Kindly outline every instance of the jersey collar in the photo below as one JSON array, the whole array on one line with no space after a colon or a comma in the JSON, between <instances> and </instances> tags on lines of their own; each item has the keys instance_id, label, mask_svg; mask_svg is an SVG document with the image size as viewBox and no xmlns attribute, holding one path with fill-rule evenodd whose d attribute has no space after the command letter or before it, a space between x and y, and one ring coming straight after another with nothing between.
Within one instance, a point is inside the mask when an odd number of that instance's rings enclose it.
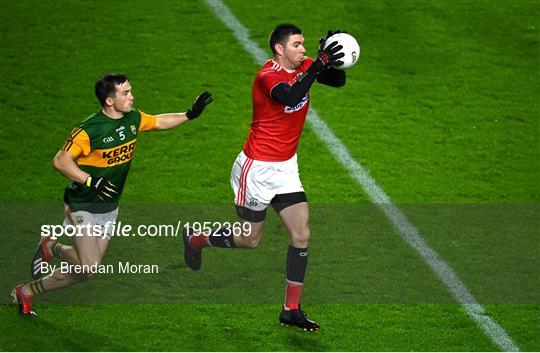
<instances>
[{"instance_id":1,"label":"jersey collar","mask_svg":"<svg viewBox=\"0 0 540 353\"><path fill-rule=\"evenodd\" d=\"M282 69L288 73L293 73L297 70L296 69L290 70L291 69L287 69L279 64L273 59L270 59L271 62L278 66Z\"/></svg>"}]
</instances>

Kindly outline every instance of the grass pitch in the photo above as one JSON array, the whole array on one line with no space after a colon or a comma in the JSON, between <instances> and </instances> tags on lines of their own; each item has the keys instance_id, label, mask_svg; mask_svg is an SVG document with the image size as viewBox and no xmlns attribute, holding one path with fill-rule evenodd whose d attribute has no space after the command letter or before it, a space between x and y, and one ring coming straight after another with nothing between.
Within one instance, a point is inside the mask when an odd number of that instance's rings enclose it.
<instances>
[{"instance_id":1,"label":"grass pitch","mask_svg":"<svg viewBox=\"0 0 540 353\"><path fill-rule=\"evenodd\" d=\"M312 206L311 226L313 235L304 302L308 314L323 325L320 333L312 336L276 324L283 292L286 240L284 231L272 211L262 246L253 251L209 249L200 273L189 272L182 264L180 238L114 238L104 262L128 261L160 264L160 275L134 276L104 275L70 289L42 296L35 305L41 316L30 320L18 316L7 295L16 283L28 280L27 267L38 239L39 225L62 222L62 191L67 181L51 168L50 161L74 125L99 108L93 93L93 83L105 71L127 72L134 90L135 106L148 113L185 111L200 92L209 89L216 99L202 117L175 130L141 135L122 203L120 220L134 224L234 220L229 170L247 135L251 116L251 84L258 67L234 37L202 2L163 1L157 4L141 1L127 3L6 1L0 15L2 56L0 98L3 126L0 131L2 238L0 316L1 350L46 351L234 350L339 351L490 351L499 349L470 319L417 254L405 244L395 230L309 128L305 128L298 153L302 180ZM347 72L349 82L341 89L313 86L311 103L355 157L418 228L427 241L456 272L483 306L523 350L540 350L539 196L540 184L538 101L540 94L540 6L537 1L335 2L263 2L225 1L265 51L268 32L278 23L292 21L303 29L309 54L315 55L317 39L330 28L343 28L358 38L363 51L360 62Z\"/></svg>"}]
</instances>

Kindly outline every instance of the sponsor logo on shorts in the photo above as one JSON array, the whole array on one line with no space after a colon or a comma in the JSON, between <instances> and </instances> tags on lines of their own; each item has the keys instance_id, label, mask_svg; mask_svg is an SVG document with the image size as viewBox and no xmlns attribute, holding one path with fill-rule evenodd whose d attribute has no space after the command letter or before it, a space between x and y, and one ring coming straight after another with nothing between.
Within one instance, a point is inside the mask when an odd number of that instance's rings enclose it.
<instances>
[{"instance_id":1,"label":"sponsor logo on shorts","mask_svg":"<svg viewBox=\"0 0 540 353\"><path fill-rule=\"evenodd\" d=\"M255 207L258 206L258 200L256 199L252 199L248 201L247 204L249 206Z\"/></svg>"}]
</instances>

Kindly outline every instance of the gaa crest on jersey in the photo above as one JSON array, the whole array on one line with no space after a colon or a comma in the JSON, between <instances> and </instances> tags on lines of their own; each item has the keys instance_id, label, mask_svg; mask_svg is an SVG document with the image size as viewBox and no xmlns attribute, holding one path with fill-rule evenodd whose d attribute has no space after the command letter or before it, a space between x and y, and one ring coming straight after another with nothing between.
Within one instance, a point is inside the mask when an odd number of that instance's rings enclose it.
<instances>
[{"instance_id":1,"label":"gaa crest on jersey","mask_svg":"<svg viewBox=\"0 0 540 353\"><path fill-rule=\"evenodd\" d=\"M130 125L130 128L133 134L134 135L138 134L137 133L137 130L135 126L134 125Z\"/></svg>"}]
</instances>

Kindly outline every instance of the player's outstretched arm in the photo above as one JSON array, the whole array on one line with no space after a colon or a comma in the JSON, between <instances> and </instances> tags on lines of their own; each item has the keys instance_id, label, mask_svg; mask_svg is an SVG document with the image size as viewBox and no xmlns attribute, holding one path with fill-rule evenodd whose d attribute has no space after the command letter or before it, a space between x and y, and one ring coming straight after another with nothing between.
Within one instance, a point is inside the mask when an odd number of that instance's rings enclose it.
<instances>
[{"instance_id":1,"label":"player's outstretched arm","mask_svg":"<svg viewBox=\"0 0 540 353\"><path fill-rule=\"evenodd\" d=\"M156 130L165 130L174 128L188 120L192 120L200 116L204 110L206 106L210 104L213 100L212 95L208 92L205 91L197 97L197 98L190 109L183 113L169 113L156 115Z\"/></svg>"}]
</instances>

